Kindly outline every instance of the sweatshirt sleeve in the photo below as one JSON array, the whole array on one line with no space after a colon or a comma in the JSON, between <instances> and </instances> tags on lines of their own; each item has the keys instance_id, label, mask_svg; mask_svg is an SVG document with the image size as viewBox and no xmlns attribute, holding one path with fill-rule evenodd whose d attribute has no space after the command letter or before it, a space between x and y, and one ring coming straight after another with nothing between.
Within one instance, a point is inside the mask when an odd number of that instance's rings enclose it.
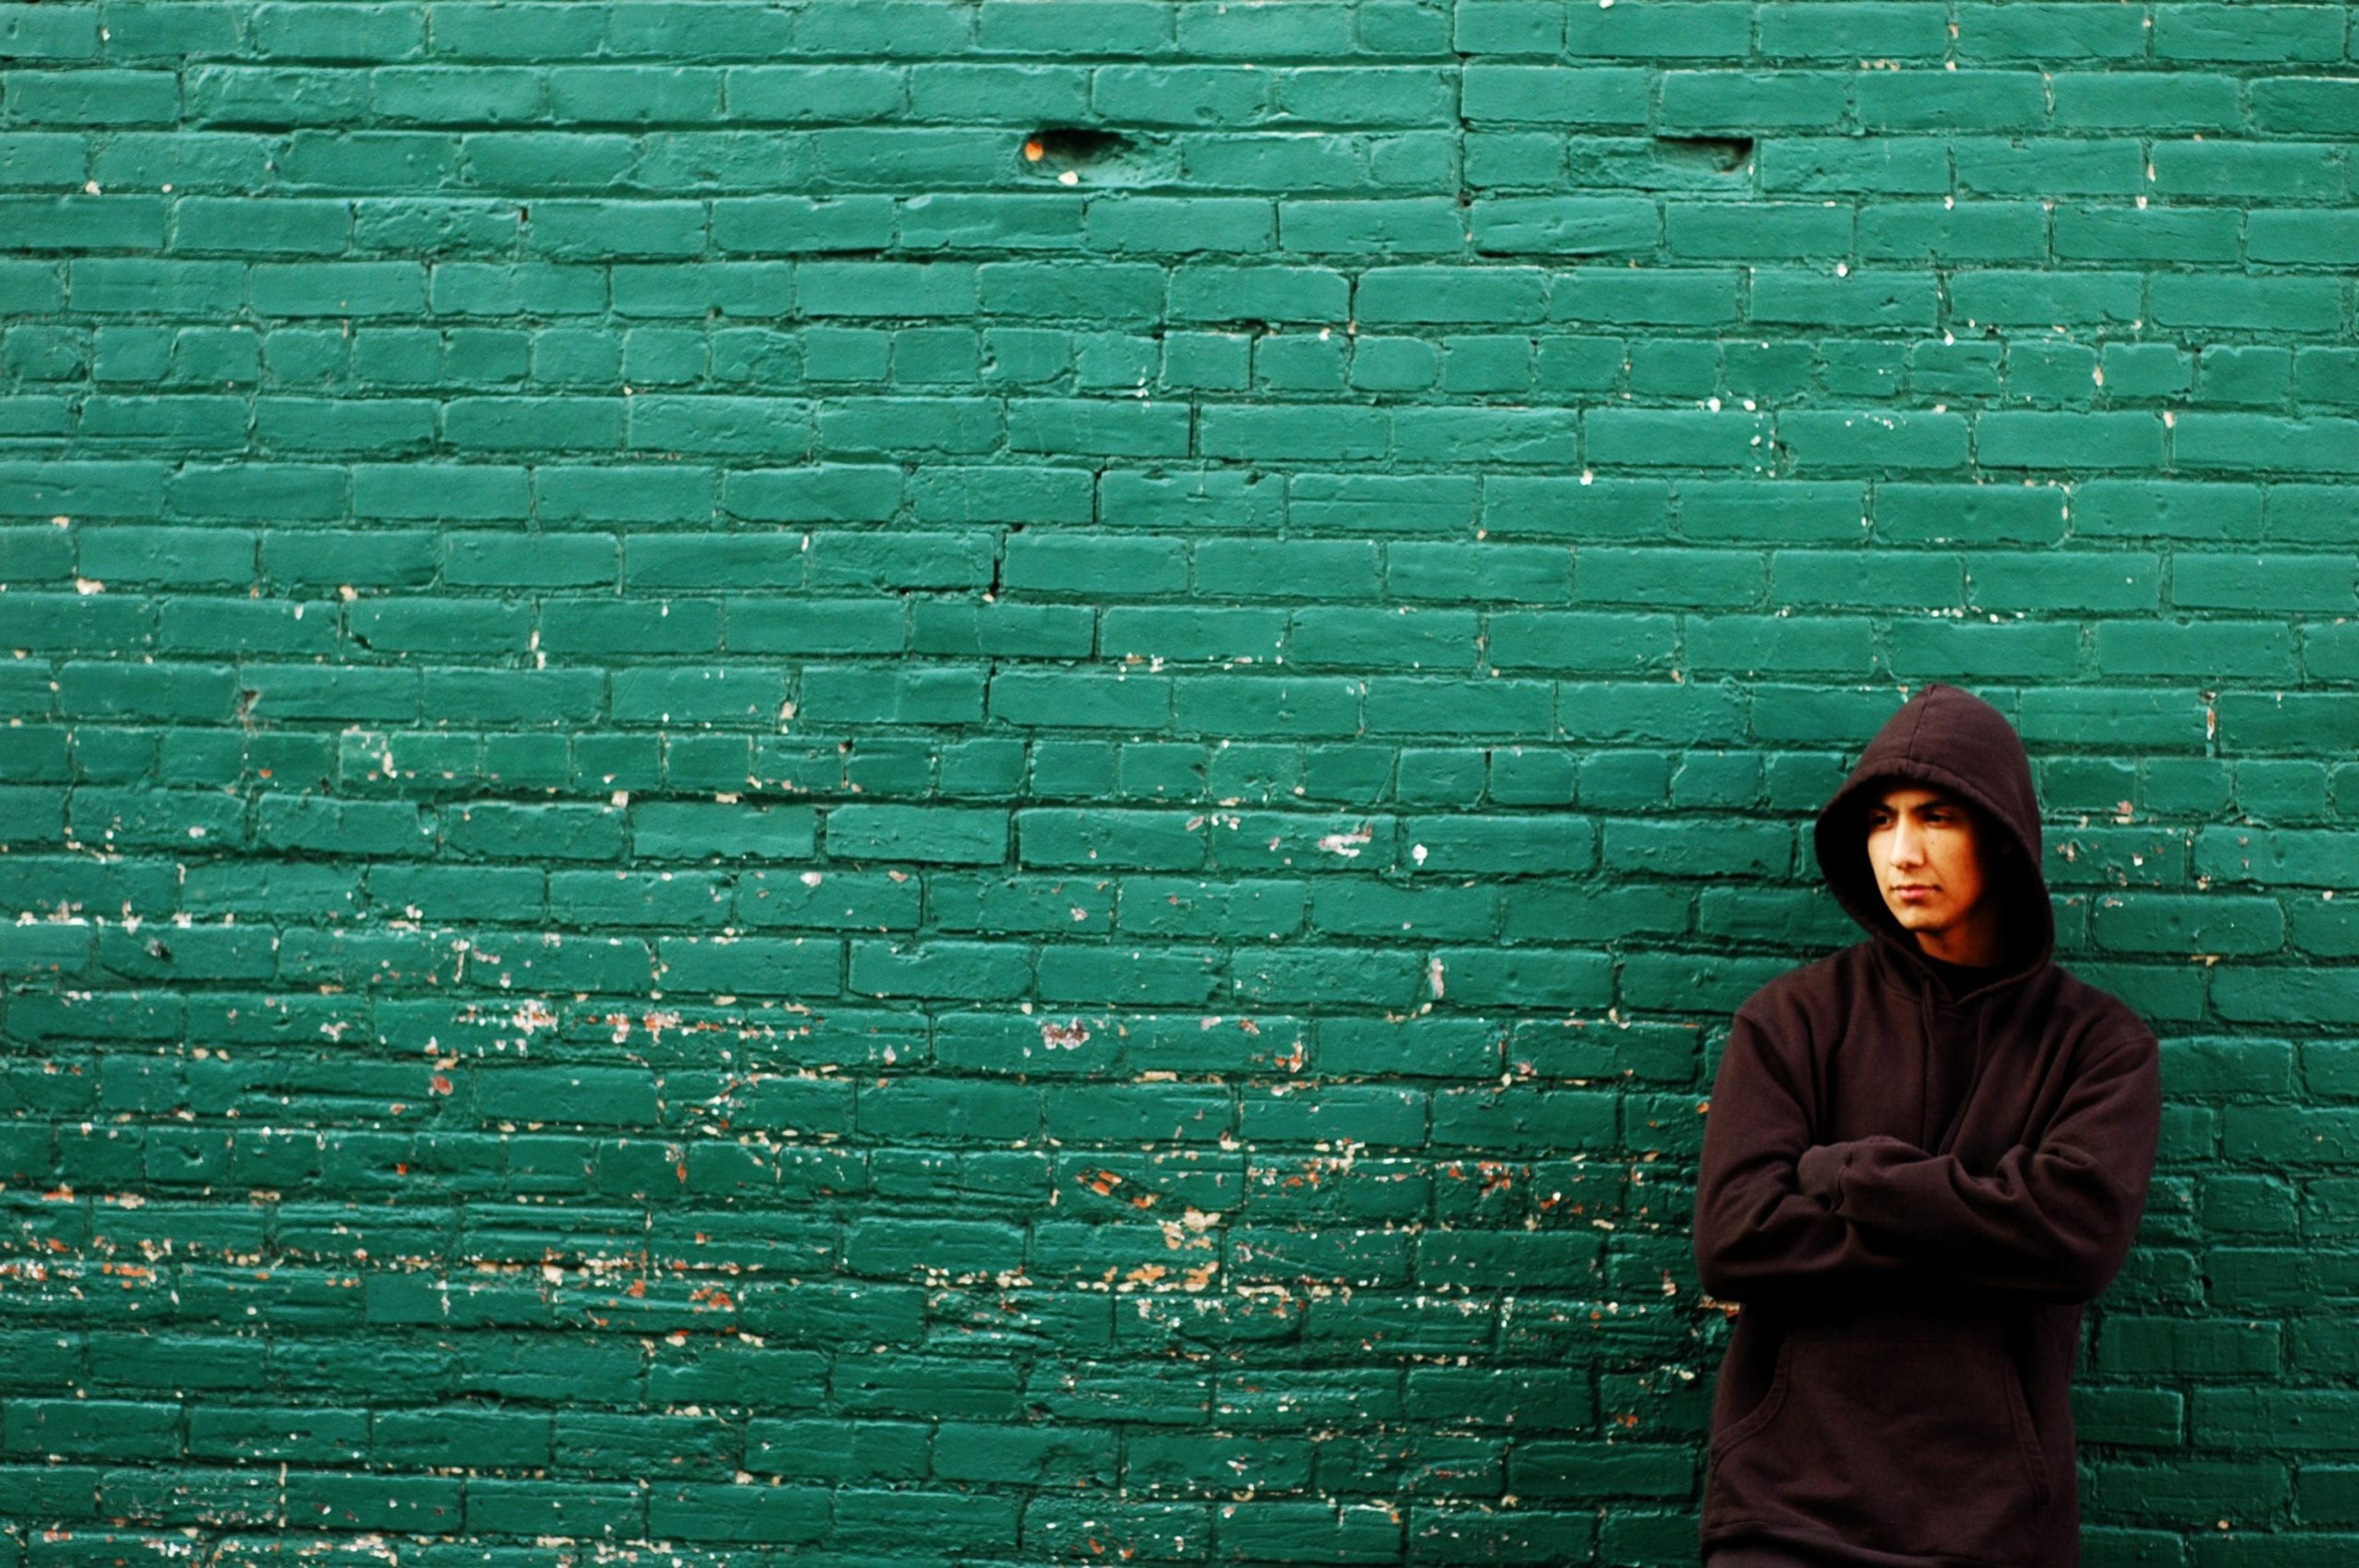
<instances>
[{"instance_id":1,"label":"sweatshirt sleeve","mask_svg":"<svg viewBox=\"0 0 2359 1568\"><path fill-rule=\"evenodd\" d=\"M1799 1161L1814 1142L1808 1103L1788 1057L1778 1051L1781 1032L1766 1026L1747 1011L1738 1011L1716 1076L1706 1124L1696 1201L1694 1243L1701 1281L1708 1293L1726 1301L1803 1304L1835 1297L1855 1303L1865 1287L1900 1285L1922 1273L1888 1238L1875 1237L1840 1217L1799 1186Z\"/></svg>"},{"instance_id":2,"label":"sweatshirt sleeve","mask_svg":"<svg viewBox=\"0 0 2359 1568\"><path fill-rule=\"evenodd\" d=\"M1814 1184L1825 1189L1832 1216L1909 1257L1970 1284L2072 1302L2091 1300L2107 1286L2127 1255L2140 1217L2158 1139L2160 1107L2157 1047L2144 1031L2091 1056L2036 1148L2017 1145L1985 1175L1972 1174L1953 1156L1930 1154L1900 1140L1880 1137L1830 1145L1819 1161Z\"/></svg>"}]
</instances>

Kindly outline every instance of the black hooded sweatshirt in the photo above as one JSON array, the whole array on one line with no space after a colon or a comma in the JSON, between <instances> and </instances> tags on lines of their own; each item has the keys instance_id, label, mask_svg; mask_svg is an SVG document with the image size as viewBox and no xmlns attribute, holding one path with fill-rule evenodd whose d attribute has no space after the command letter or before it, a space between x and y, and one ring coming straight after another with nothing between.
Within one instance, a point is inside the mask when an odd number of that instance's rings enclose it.
<instances>
[{"instance_id":1,"label":"black hooded sweatshirt","mask_svg":"<svg viewBox=\"0 0 2359 1568\"><path fill-rule=\"evenodd\" d=\"M2080 1558L2074 1431L2068 1397L2082 1311L2121 1266L2140 1217L2158 1136L2159 1096L2155 1036L2125 1005L2053 964L2054 920L2039 870L2040 829L2027 757L2005 717L1962 689L1936 684L1908 701L1879 732L1815 826L1815 852L1835 898L1871 937L1765 985L1735 1014L1710 1103L1697 1199L1694 1250L1710 1295L1742 1304L1716 1387L1701 1530L1702 1547L1788 1548L1809 1560L1864 1568L2071 1568ZM1886 908L1866 850L1865 809L1897 784L1937 789L1965 802L1977 816L1986 895L2005 900L2006 957L1992 968L1939 973Z\"/></svg>"}]
</instances>

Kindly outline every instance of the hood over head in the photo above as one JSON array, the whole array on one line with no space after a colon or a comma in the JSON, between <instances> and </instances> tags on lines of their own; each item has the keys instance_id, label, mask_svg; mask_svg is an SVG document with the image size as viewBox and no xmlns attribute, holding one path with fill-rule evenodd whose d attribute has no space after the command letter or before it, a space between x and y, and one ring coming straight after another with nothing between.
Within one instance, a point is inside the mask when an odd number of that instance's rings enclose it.
<instances>
[{"instance_id":1,"label":"hood over head","mask_svg":"<svg viewBox=\"0 0 2359 1568\"><path fill-rule=\"evenodd\" d=\"M1879 730L1814 825L1815 853L1831 890L1848 914L1871 934L1916 959L1920 954L1914 937L1889 914L1866 852L1866 810L1886 788L1903 783L1940 790L1965 801L1981 816L1986 895L2004 900L2006 954L1996 972L2010 975L2036 967L2051 957L2054 941L2053 916L2041 872L2041 828L2027 753L2011 723L1989 703L1956 687L1935 683L1909 698Z\"/></svg>"}]
</instances>

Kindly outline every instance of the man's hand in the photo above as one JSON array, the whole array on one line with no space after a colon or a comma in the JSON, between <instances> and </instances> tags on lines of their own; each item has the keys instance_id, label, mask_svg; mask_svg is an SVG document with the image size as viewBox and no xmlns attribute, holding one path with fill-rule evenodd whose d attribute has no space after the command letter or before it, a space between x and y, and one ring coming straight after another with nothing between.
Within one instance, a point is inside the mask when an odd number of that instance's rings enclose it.
<instances>
[{"instance_id":1,"label":"man's hand","mask_svg":"<svg viewBox=\"0 0 2359 1568\"><path fill-rule=\"evenodd\" d=\"M1854 1152L1882 1145L1920 1159L1925 1154L1902 1139L1878 1134L1864 1139L1810 1146L1798 1160L1797 1172L1799 1190L1838 1214L1842 1209L1844 1173Z\"/></svg>"},{"instance_id":2,"label":"man's hand","mask_svg":"<svg viewBox=\"0 0 2359 1568\"><path fill-rule=\"evenodd\" d=\"M1805 1195L1821 1203L1832 1210L1838 1206L1844 1150L1839 1145L1814 1144L1806 1150L1799 1160L1797 1168L1799 1190Z\"/></svg>"}]
</instances>

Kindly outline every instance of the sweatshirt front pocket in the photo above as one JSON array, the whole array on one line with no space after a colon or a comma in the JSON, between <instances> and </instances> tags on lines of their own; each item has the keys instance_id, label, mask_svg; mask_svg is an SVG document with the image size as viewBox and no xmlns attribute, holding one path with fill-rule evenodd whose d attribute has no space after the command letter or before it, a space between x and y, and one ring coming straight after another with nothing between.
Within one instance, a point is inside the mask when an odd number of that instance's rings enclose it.
<instances>
[{"instance_id":1,"label":"sweatshirt front pocket","mask_svg":"<svg viewBox=\"0 0 2359 1568\"><path fill-rule=\"evenodd\" d=\"M1751 1410L1713 1435L1709 1445L1711 1453L1716 1456L1756 1435L1774 1421L1785 1398L1794 1340L1789 1336L1780 1341L1774 1358L1771 1381L1762 1396Z\"/></svg>"},{"instance_id":2,"label":"sweatshirt front pocket","mask_svg":"<svg viewBox=\"0 0 2359 1568\"><path fill-rule=\"evenodd\" d=\"M1713 1453L1718 1492L1731 1511L1756 1520L1778 1520L1883 1552L2002 1563L2019 1562L2032 1550L2051 1490L2016 1368L1992 1336L1947 1334L1899 1335L1871 1329L1833 1335L1802 1332L1781 1344L1775 1378L1761 1404L1733 1426Z\"/></svg>"}]
</instances>

